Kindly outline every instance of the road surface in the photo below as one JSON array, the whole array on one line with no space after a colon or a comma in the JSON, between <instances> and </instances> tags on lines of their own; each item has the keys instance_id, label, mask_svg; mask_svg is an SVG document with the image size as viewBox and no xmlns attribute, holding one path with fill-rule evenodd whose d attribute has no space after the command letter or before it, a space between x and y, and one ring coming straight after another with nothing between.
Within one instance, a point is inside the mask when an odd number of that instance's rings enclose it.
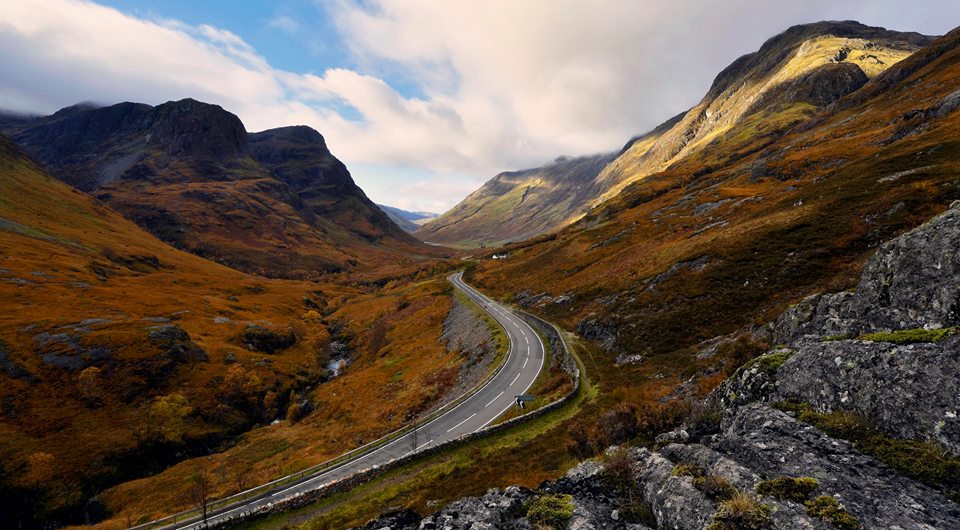
<instances>
[{"instance_id":1,"label":"road surface","mask_svg":"<svg viewBox=\"0 0 960 530\"><path fill-rule=\"evenodd\" d=\"M300 493L312 490L332 481L346 477L358 471L378 465L382 465L416 451L475 432L487 426L515 405L515 396L526 393L538 376L544 364L545 350L541 340L531 327L504 307L478 292L463 281L461 272L450 276L448 280L500 323L506 331L509 341L509 353L500 371L475 394L447 412L417 429L416 433L409 433L388 444L340 464L334 468L320 471L293 484L287 484L236 504L212 511L208 516L208 524L262 507ZM166 528L189 529L202 528L202 522L197 517L163 527Z\"/></svg>"}]
</instances>

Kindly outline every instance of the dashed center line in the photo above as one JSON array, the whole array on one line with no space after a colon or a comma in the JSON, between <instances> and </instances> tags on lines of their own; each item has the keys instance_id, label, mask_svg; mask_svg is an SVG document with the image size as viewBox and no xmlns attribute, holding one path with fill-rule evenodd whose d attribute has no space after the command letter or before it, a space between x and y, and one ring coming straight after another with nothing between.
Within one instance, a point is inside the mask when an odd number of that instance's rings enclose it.
<instances>
[{"instance_id":1,"label":"dashed center line","mask_svg":"<svg viewBox=\"0 0 960 530\"><path fill-rule=\"evenodd\" d=\"M517 381L521 374L519 372L511 383L510 386L514 386L512 385Z\"/></svg>"},{"instance_id":2,"label":"dashed center line","mask_svg":"<svg viewBox=\"0 0 960 530\"><path fill-rule=\"evenodd\" d=\"M466 422L473 418L478 413L473 413L472 415L462 421L451 428L447 430L448 433L456 429Z\"/></svg>"},{"instance_id":3,"label":"dashed center line","mask_svg":"<svg viewBox=\"0 0 960 530\"><path fill-rule=\"evenodd\" d=\"M494 402L501 396L504 394L504 391L502 391L488 403L484 406L484 408L488 407L490 405Z\"/></svg>"}]
</instances>

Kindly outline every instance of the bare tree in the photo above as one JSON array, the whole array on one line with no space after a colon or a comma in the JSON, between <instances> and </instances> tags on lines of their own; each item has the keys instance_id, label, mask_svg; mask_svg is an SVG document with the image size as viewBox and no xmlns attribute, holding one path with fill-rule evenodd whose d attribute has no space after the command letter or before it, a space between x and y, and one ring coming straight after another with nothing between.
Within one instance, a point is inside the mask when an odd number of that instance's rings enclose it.
<instances>
[{"instance_id":1,"label":"bare tree","mask_svg":"<svg viewBox=\"0 0 960 530\"><path fill-rule=\"evenodd\" d=\"M198 472L194 474L190 477L190 492L191 498L195 506L201 511L203 524L205 526L207 525L208 513L211 491L211 486L206 467L202 465Z\"/></svg>"},{"instance_id":2,"label":"bare tree","mask_svg":"<svg viewBox=\"0 0 960 530\"><path fill-rule=\"evenodd\" d=\"M252 470L249 468L243 468L238 470L235 476L235 482L239 493L245 490L249 484L251 474Z\"/></svg>"}]
</instances>

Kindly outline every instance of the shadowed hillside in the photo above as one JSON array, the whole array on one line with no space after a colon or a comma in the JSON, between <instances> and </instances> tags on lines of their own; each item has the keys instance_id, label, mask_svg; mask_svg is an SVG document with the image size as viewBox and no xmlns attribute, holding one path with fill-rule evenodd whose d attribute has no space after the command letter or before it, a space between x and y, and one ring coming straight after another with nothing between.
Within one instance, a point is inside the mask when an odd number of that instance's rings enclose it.
<instances>
[{"instance_id":1,"label":"shadowed hillside","mask_svg":"<svg viewBox=\"0 0 960 530\"><path fill-rule=\"evenodd\" d=\"M426 257L442 257L443 251L423 245L400 229L375 206L354 183L346 167L329 152L322 136L308 127L287 127L248 135L238 117L218 107L188 99L156 106L128 102L101 108L84 105L65 108L48 117L8 119L2 130L55 176L84 191L90 192L162 239L180 248L238 269L273 277L306 278L337 271L382 272L400 265L415 265Z\"/></svg>"}]
</instances>

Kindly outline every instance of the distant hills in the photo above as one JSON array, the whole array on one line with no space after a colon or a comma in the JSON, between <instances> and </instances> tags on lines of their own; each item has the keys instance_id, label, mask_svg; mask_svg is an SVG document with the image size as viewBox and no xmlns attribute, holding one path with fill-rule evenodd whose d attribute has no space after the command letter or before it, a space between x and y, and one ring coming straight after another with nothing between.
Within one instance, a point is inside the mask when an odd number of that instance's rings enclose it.
<instances>
[{"instance_id":1,"label":"distant hills","mask_svg":"<svg viewBox=\"0 0 960 530\"><path fill-rule=\"evenodd\" d=\"M561 160L533 169L501 173L442 216L426 224L417 234L423 240L446 244L477 245L518 241L559 229L582 217L592 208L613 197L630 184L701 152L737 126L743 135L762 135L772 128L806 118L862 87L865 83L931 41L931 37L867 26L856 22L824 22L795 26L764 43L757 52L745 55L722 70L701 102L646 134L631 140L619 153Z\"/></svg>"},{"instance_id":2,"label":"distant hills","mask_svg":"<svg viewBox=\"0 0 960 530\"><path fill-rule=\"evenodd\" d=\"M405 231L412 233L419 229L423 224L439 216L439 214L430 212L420 211L409 211L386 205L378 204L377 206L396 224Z\"/></svg>"},{"instance_id":3,"label":"distant hills","mask_svg":"<svg viewBox=\"0 0 960 530\"><path fill-rule=\"evenodd\" d=\"M58 178L99 198L167 243L238 269L271 277L308 278L324 273L343 271L371 272L385 266L443 255L441 250L424 245L403 231L369 200L352 179L346 167L330 153L321 134L303 125L248 134L239 118L217 106L187 99L155 106L128 102L102 107L85 104L66 108L46 117L6 116L0 123L0 130Z\"/></svg>"}]
</instances>

